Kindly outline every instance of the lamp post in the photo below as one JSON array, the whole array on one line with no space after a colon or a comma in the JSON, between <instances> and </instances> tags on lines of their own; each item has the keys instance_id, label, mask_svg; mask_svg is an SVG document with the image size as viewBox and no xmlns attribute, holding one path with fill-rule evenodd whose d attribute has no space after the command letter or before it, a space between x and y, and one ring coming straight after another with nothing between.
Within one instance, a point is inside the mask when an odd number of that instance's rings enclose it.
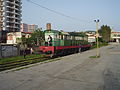
<instances>
[{"instance_id":1,"label":"lamp post","mask_svg":"<svg viewBox=\"0 0 120 90\"><path fill-rule=\"evenodd\" d=\"M99 55L99 48L98 35L98 27L99 19L93 21L96 23L96 32L97 44L97 52L96 57L99 57L100 53Z\"/></svg>"}]
</instances>

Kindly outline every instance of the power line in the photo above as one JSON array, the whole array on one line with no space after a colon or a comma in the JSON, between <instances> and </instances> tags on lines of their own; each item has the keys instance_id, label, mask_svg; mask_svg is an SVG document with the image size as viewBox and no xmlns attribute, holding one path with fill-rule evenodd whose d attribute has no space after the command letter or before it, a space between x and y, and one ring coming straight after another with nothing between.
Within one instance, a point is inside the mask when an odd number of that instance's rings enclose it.
<instances>
[{"instance_id":1,"label":"power line","mask_svg":"<svg viewBox=\"0 0 120 90\"><path fill-rule=\"evenodd\" d=\"M26 0L29 2L42 8L54 13L68 18L70 19L77 20L77 21L90 23L89 21L80 19L73 17L70 16L60 12L50 9L44 6L34 2L30 0Z\"/></svg>"}]
</instances>

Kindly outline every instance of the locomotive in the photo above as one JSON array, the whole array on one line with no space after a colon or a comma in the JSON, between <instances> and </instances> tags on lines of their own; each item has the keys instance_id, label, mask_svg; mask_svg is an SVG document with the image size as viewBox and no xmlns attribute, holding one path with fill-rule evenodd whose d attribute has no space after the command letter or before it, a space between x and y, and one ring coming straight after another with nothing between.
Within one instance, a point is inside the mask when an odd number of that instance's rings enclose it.
<instances>
[{"instance_id":1,"label":"locomotive","mask_svg":"<svg viewBox=\"0 0 120 90\"><path fill-rule=\"evenodd\" d=\"M45 36L45 40L44 44L39 47L40 51L42 52L50 55L50 57L64 55L69 54L76 53L86 50L90 49L91 45L87 42L87 37L83 37L79 35L75 35L74 33L61 31L56 30L52 30L51 28L51 24L49 22L47 25L47 28L44 32Z\"/></svg>"}]
</instances>

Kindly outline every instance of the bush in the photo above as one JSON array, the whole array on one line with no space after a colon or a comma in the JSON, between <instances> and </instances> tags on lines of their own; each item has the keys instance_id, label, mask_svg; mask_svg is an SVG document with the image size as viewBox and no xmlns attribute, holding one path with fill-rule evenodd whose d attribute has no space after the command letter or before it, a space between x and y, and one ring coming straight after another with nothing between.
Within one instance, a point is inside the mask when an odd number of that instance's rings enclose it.
<instances>
[{"instance_id":1,"label":"bush","mask_svg":"<svg viewBox=\"0 0 120 90\"><path fill-rule=\"evenodd\" d=\"M107 46L109 44L106 42L99 42L99 46L98 47ZM91 48L92 49L97 48L97 45L98 44L93 44Z\"/></svg>"}]
</instances>

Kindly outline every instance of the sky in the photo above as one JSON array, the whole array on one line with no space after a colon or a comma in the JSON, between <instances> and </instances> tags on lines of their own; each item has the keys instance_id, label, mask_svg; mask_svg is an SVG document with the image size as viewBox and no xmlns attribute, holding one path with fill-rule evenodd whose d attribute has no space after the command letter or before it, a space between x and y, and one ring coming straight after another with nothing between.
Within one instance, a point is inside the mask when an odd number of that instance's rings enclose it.
<instances>
[{"instance_id":1,"label":"sky","mask_svg":"<svg viewBox=\"0 0 120 90\"><path fill-rule=\"evenodd\" d=\"M99 28L103 25L107 25L111 27L111 29L115 30L116 31L120 31L120 0L29 0L22 0L22 21L23 23L32 24L36 24L44 29L46 28L46 23L51 23L52 25L52 29L67 31L81 31L92 30L96 30L96 23L93 21L97 19L101 20L100 21L99 24ZM59 14L57 14L44 8L41 8L39 5L41 5L51 10L64 14L63 15ZM36 5L30 2L31 1L38 4L38 5ZM68 17L66 17L67 15Z\"/></svg>"}]
</instances>

